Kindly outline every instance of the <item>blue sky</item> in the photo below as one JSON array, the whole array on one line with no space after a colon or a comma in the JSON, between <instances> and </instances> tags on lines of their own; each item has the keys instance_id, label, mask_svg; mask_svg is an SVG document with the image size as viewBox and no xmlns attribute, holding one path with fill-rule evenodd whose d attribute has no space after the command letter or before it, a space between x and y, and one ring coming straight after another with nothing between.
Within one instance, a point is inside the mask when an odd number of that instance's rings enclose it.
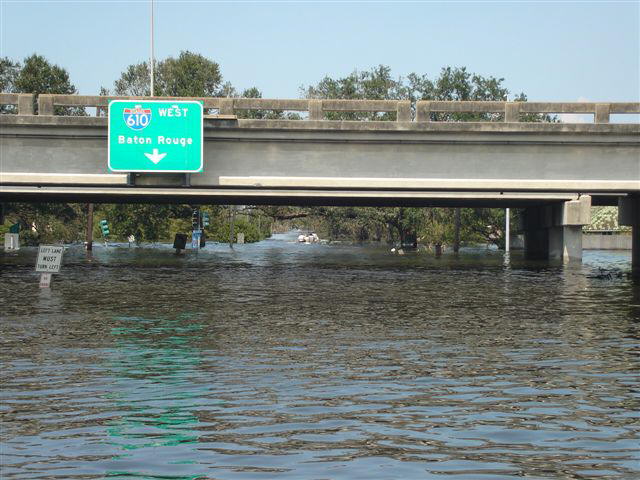
<instances>
[{"instance_id":1,"label":"blue sky","mask_svg":"<svg viewBox=\"0 0 640 480\"><path fill-rule=\"evenodd\" d=\"M640 2L408 2L398 1L376 2L253 2L171 1L155 0L155 58L175 56L182 50L195 51L219 62L223 76L239 90L256 85L267 98L298 98L300 86L316 83L326 75L343 77L355 69L367 69L380 64L389 65L396 76L414 72L435 77L443 66L466 66L470 71L505 78L505 85L513 92L525 91L531 100L566 101L640 101ZM20 60L35 51L67 69L80 94L96 94L101 86L110 87L126 66L149 58L149 1L1 1L0 55Z\"/></svg>"}]
</instances>

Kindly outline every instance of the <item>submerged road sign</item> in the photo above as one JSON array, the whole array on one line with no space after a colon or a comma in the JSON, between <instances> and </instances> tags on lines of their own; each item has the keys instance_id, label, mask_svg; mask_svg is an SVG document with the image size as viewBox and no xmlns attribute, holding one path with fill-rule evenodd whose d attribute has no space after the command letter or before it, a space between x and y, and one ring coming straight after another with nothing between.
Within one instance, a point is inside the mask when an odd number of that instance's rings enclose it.
<instances>
[{"instance_id":1,"label":"submerged road sign","mask_svg":"<svg viewBox=\"0 0 640 480\"><path fill-rule=\"evenodd\" d=\"M40 245L39 247L36 265L36 272L57 273L60 271L60 267L64 250L64 246L46 245Z\"/></svg>"},{"instance_id":2,"label":"submerged road sign","mask_svg":"<svg viewBox=\"0 0 640 480\"><path fill-rule=\"evenodd\" d=\"M197 101L175 101L115 100L109 103L108 128L108 163L110 171L123 172L200 172L203 168L203 105Z\"/></svg>"}]
</instances>

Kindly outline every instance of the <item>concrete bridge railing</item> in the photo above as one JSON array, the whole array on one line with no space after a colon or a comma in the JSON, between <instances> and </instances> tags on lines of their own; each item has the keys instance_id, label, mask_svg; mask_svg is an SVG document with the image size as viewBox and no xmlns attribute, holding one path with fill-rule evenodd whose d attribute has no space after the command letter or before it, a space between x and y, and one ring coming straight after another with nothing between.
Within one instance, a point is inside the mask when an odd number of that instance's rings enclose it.
<instances>
[{"instance_id":1,"label":"concrete bridge railing","mask_svg":"<svg viewBox=\"0 0 640 480\"><path fill-rule=\"evenodd\" d=\"M0 94L0 106L17 106L18 115L34 115L34 108L35 94L2 93Z\"/></svg>"},{"instance_id":2,"label":"concrete bridge railing","mask_svg":"<svg viewBox=\"0 0 640 480\"><path fill-rule=\"evenodd\" d=\"M432 113L499 113L504 114L504 122L508 123L521 121L521 116L527 114L594 114L594 123L609 123L611 114L640 114L640 103L627 102L601 103L573 102L569 103L557 102L516 102L494 101L418 101L416 105L416 121L429 121Z\"/></svg>"},{"instance_id":3,"label":"concrete bridge railing","mask_svg":"<svg viewBox=\"0 0 640 480\"><path fill-rule=\"evenodd\" d=\"M231 116L243 111L281 111L306 112L308 120L326 120L325 114L332 112L345 112L372 113L377 112L396 113L396 122L439 122L438 114L497 114L504 123L515 123L527 120L526 114L593 114L595 124L605 124L610 122L610 114L640 114L640 103L636 102L519 102L497 101L420 101L413 103L406 100L354 100L332 99L277 99L243 98L186 97L89 96L85 95L41 94L37 98L38 114L42 116L55 116L55 107L94 107L100 110L105 110L111 100L148 100L152 99L165 100L202 100L205 111L217 110L220 116ZM33 115L34 94L22 94L0 93L0 105L18 105L18 115Z\"/></svg>"}]
</instances>

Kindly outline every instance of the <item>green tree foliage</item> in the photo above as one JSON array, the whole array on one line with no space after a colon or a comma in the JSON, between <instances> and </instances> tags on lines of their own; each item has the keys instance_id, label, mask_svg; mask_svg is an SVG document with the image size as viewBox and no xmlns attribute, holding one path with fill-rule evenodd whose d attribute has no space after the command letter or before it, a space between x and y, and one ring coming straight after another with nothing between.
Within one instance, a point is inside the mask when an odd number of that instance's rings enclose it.
<instances>
[{"instance_id":1,"label":"green tree foliage","mask_svg":"<svg viewBox=\"0 0 640 480\"><path fill-rule=\"evenodd\" d=\"M171 215L171 206L165 205L143 204L110 204L101 206L94 215L95 218L106 219L109 223L112 237L118 239L123 239L130 235L134 235L137 242L149 241L151 242L169 238L169 230Z\"/></svg>"},{"instance_id":2,"label":"green tree foliage","mask_svg":"<svg viewBox=\"0 0 640 480\"><path fill-rule=\"evenodd\" d=\"M169 57L158 65L158 78L157 82L159 94L163 96L179 96L183 97L198 96L218 96L222 80L219 65L199 54L183 51L178 58Z\"/></svg>"},{"instance_id":3,"label":"green tree foliage","mask_svg":"<svg viewBox=\"0 0 640 480\"><path fill-rule=\"evenodd\" d=\"M233 219L234 227L234 234L243 233L245 238L245 243L254 243L270 236L272 220L261 213L260 209L255 209L251 207L245 207L236 211ZM208 240L223 243L229 242L231 228L229 207L217 207L213 212L212 221L210 227L205 232Z\"/></svg>"},{"instance_id":4,"label":"green tree foliage","mask_svg":"<svg viewBox=\"0 0 640 480\"><path fill-rule=\"evenodd\" d=\"M283 117L282 112L278 111L260 110L242 110L237 112L238 118L251 119L279 119ZM240 95L241 98L262 98L262 94L260 90L255 87L251 87L253 88L245 89Z\"/></svg>"},{"instance_id":5,"label":"green tree foliage","mask_svg":"<svg viewBox=\"0 0 640 480\"><path fill-rule=\"evenodd\" d=\"M7 57L2 57L0 60L0 92L15 93L15 80L17 77L20 70L20 66L19 62L15 62ZM4 106L3 104L0 108L0 114L7 114L9 113L14 114L18 112L15 106Z\"/></svg>"},{"instance_id":6,"label":"green tree foliage","mask_svg":"<svg viewBox=\"0 0 640 480\"><path fill-rule=\"evenodd\" d=\"M14 84L15 91L19 92L34 93L38 94L43 93L75 94L77 91L74 85L70 81L69 76L67 71L57 65L53 65L42 56L34 54L25 59L15 79Z\"/></svg>"},{"instance_id":7,"label":"green tree foliage","mask_svg":"<svg viewBox=\"0 0 640 480\"><path fill-rule=\"evenodd\" d=\"M115 95L130 96L150 96L150 76L148 62L141 62L143 63L129 65L121 74L120 78L114 82L114 91ZM102 86L100 95L110 95L109 90Z\"/></svg>"},{"instance_id":8,"label":"green tree foliage","mask_svg":"<svg viewBox=\"0 0 640 480\"><path fill-rule=\"evenodd\" d=\"M21 66L19 62L13 61L7 57L2 57L0 60L0 92L12 93L15 92L15 81L20 71Z\"/></svg>"},{"instance_id":9,"label":"green tree foliage","mask_svg":"<svg viewBox=\"0 0 640 480\"><path fill-rule=\"evenodd\" d=\"M199 54L186 51L182 51L177 58L169 57L156 63L154 74L154 94L158 96L205 97L222 96L233 89L229 84L222 85L222 77L219 64ZM142 62L137 64L129 65L114 84L114 91L116 95L136 96L150 96L150 71L148 62Z\"/></svg>"},{"instance_id":10,"label":"green tree foliage","mask_svg":"<svg viewBox=\"0 0 640 480\"><path fill-rule=\"evenodd\" d=\"M85 206L80 204L54 203L10 203L5 205L5 222L9 224L20 223L21 241L28 245L35 245L39 243L52 243L63 242L68 243L81 240L84 229L84 218Z\"/></svg>"},{"instance_id":11,"label":"green tree foliage","mask_svg":"<svg viewBox=\"0 0 640 480\"><path fill-rule=\"evenodd\" d=\"M237 118L248 119L261 119L278 120L282 119L293 120L300 120L301 116L294 112L284 112L280 110L241 110L236 112ZM257 87L253 87L244 90L240 95L241 98L262 98L262 93Z\"/></svg>"},{"instance_id":12,"label":"green tree foliage","mask_svg":"<svg viewBox=\"0 0 640 480\"><path fill-rule=\"evenodd\" d=\"M334 79L327 76L314 86L302 87L301 92L303 97L313 99L359 99L382 100L404 100L409 99L409 91L402 78L393 79L390 68L386 66L381 65L368 71L355 71L343 78ZM395 120L396 116L394 112L387 113L373 112L327 112L324 117L330 120Z\"/></svg>"},{"instance_id":13,"label":"green tree foliage","mask_svg":"<svg viewBox=\"0 0 640 480\"><path fill-rule=\"evenodd\" d=\"M0 59L0 90L4 92L20 93L49 94L76 94L77 90L70 80L68 72L63 68L50 62L41 55L34 54L24 59L22 63L13 61L6 57ZM55 115L86 115L85 110L81 107L56 107ZM8 113L6 107L1 113ZM37 102L33 110L37 112Z\"/></svg>"},{"instance_id":14,"label":"green tree foliage","mask_svg":"<svg viewBox=\"0 0 640 480\"><path fill-rule=\"evenodd\" d=\"M461 211L461 238L468 243L482 243L493 244L497 246L501 249L504 249L505 245L504 229L505 223L505 209L462 208Z\"/></svg>"}]
</instances>

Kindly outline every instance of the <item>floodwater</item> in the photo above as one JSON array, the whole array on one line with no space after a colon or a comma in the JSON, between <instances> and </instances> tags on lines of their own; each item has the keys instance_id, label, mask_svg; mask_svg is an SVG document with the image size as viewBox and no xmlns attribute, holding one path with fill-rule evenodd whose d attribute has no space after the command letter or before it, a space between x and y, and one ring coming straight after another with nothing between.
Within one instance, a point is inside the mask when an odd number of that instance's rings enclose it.
<instances>
[{"instance_id":1,"label":"floodwater","mask_svg":"<svg viewBox=\"0 0 640 480\"><path fill-rule=\"evenodd\" d=\"M78 246L66 250L61 274L54 275L51 290L38 289L34 248L0 254L1 350L1 479L273 479L534 479L640 479L640 286L628 277L630 252L586 252L582 266L525 262L516 251L509 260L501 252L476 249L437 259L426 253L393 256L387 248L340 245L298 245L287 235L252 245L208 245L204 252L176 257L168 245L142 248L96 246L92 259Z\"/></svg>"}]
</instances>

